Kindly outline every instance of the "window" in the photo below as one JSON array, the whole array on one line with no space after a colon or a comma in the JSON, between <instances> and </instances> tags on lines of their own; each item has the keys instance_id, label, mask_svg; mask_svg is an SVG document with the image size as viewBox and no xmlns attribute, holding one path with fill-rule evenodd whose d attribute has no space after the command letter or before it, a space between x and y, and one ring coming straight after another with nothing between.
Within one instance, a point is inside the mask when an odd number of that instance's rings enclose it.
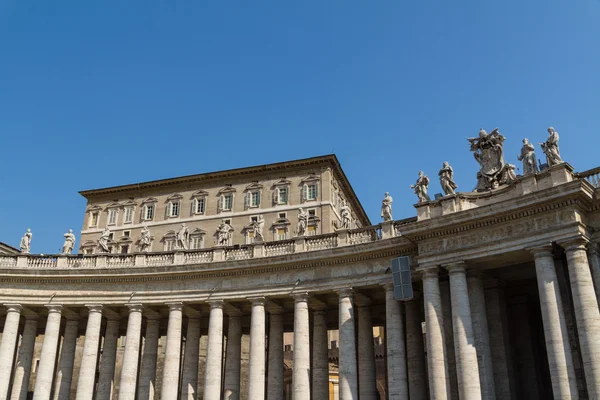
<instances>
[{"instance_id":1,"label":"window","mask_svg":"<svg viewBox=\"0 0 600 400\"><path fill-rule=\"evenodd\" d=\"M124 210L124 223L132 223L133 221L134 208L132 207L126 207Z\"/></svg>"},{"instance_id":2,"label":"window","mask_svg":"<svg viewBox=\"0 0 600 400\"><path fill-rule=\"evenodd\" d=\"M111 232L109 235L108 240L113 241L114 239L114 233Z\"/></svg>"},{"instance_id":3,"label":"window","mask_svg":"<svg viewBox=\"0 0 600 400\"><path fill-rule=\"evenodd\" d=\"M274 188L273 193L273 204L276 205L288 204L289 190L289 185L292 183L284 178L274 183L273 188Z\"/></svg>"},{"instance_id":4,"label":"window","mask_svg":"<svg viewBox=\"0 0 600 400\"><path fill-rule=\"evenodd\" d=\"M98 221L99 213L97 212L93 212L91 215L90 222L89 226L96 226L98 225Z\"/></svg>"},{"instance_id":5,"label":"window","mask_svg":"<svg viewBox=\"0 0 600 400\"><path fill-rule=\"evenodd\" d=\"M202 198L194 198L193 203L193 214L204 214L205 210L205 203L206 201L204 197L200 197Z\"/></svg>"},{"instance_id":6,"label":"window","mask_svg":"<svg viewBox=\"0 0 600 400\"><path fill-rule=\"evenodd\" d=\"M310 184L309 186L308 184L307 199L308 200L316 200L317 196L317 185L315 184Z\"/></svg>"},{"instance_id":7,"label":"window","mask_svg":"<svg viewBox=\"0 0 600 400\"><path fill-rule=\"evenodd\" d=\"M192 236L190 240L190 249L199 249L203 248L203 237L201 236Z\"/></svg>"},{"instance_id":8,"label":"window","mask_svg":"<svg viewBox=\"0 0 600 400\"><path fill-rule=\"evenodd\" d=\"M284 228L278 228L276 232L276 240L285 240L286 238L286 229Z\"/></svg>"},{"instance_id":9,"label":"window","mask_svg":"<svg viewBox=\"0 0 600 400\"><path fill-rule=\"evenodd\" d=\"M308 236L313 236L317 234L316 226L312 225L313 226L308 226L307 232L308 234Z\"/></svg>"},{"instance_id":10,"label":"window","mask_svg":"<svg viewBox=\"0 0 600 400\"><path fill-rule=\"evenodd\" d=\"M123 254L127 254L129 251L129 245L121 245L121 248L120 253Z\"/></svg>"},{"instance_id":11,"label":"window","mask_svg":"<svg viewBox=\"0 0 600 400\"><path fill-rule=\"evenodd\" d=\"M228 225L231 225L231 219L224 219L223 222Z\"/></svg>"},{"instance_id":12,"label":"window","mask_svg":"<svg viewBox=\"0 0 600 400\"><path fill-rule=\"evenodd\" d=\"M171 201L168 203L167 210L167 217L171 218L180 216L179 215L180 207L180 202L178 201Z\"/></svg>"},{"instance_id":13,"label":"window","mask_svg":"<svg viewBox=\"0 0 600 400\"><path fill-rule=\"evenodd\" d=\"M145 204L143 208L142 219L145 220L152 220L154 215L154 205L152 204Z\"/></svg>"},{"instance_id":14,"label":"window","mask_svg":"<svg viewBox=\"0 0 600 400\"><path fill-rule=\"evenodd\" d=\"M250 218L250 222L253 223L258 222L258 216L251 216Z\"/></svg>"},{"instance_id":15,"label":"window","mask_svg":"<svg viewBox=\"0 0 600 400\"><path fill-rule=\"evenodd\" d=\"M175 239L166 239L164 242L164 251L173 251L175 248Z\"/></svg>"},{"instance_id":16,"label":"window","mask_svg":"<svg viewBox=\"0 0 600 400\"><path fill-rule=\"evenodd\" d=\"M126 230L125 232L124 230L122 236L126 238L129 238L130 236L130 232L132 231Z\"/></svg>"},{"instance_id":17,"label":"window","mask_svg":"<svg viewBox=\"0 0 600 400\"><path fill-rule=\"evenodd\" d=\"M259 207L260 203L260 191L256 190L254 191L248 191L246 194L245 204L245 208L252 208Z\"/></svg>"},{"instance_id":18,"label":"window","mask_svg":"<svg viewBox=\"0 0 600 400\"><path fill-rule=\"evenodd\" d=\"M287 204L288 202L288 188L286 187L281 187L279 188L278 189L279 193L278 194L278 204Z\"/></svg>"},{"instance_id":19,"label":"window","mask_svg":"<svg viewBox=\"0 0 600 400\"><path fill-rule=\"evenodd\" d=\"M231 211L233 206L233 194L223 194L225 195L221 195L220 202L220 211Z\"/></svg>"},{"instance_id":20,"label":"window","mask_svg":"<svg viewBox=\"0 0 600 400\"><path fill-rule=\"evenodd\" d=\"M117 213L117 209L112 208L108 210L108 225L115 225L116 223Z\"/></svg>"},{"instance_id":21,"label":"window","mask_svg":"<svg viewBox=\"0 0 600 400\"><path fill-rule=\"evenodd\" d=\"M254 243L255 233L253 230L248 230L246 236L246 244L250 244Z\"/></svg>"},{"instance_id":22,"label":"window","mask_svg":"<svg viewBox=\"0 0 600 400\"><path fill-rule=\"evenodd\" d=\"M283 212L278 214L278 218L283 219L287 218L287 213Z\"/></svg>"},{"instance_id":23,"label":"window","mask_svg":"<svg viewBox=\"0 0 600 400\"><path fill-rule=\"evenodd\" d=\"M312 210L308 210L308 213L310 217L315 217L316 215L316 210L314 209L310 209Z\"/></svg>"}]
</instances>

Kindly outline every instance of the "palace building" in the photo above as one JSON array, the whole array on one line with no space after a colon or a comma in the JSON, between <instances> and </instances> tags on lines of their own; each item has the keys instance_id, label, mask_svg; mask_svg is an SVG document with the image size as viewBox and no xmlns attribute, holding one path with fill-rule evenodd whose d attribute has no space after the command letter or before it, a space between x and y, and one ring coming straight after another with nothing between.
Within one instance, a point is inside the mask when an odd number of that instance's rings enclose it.
<instances>
[{"instance_id":1,"label":"palace building","mask_svg":"<svg viewBox=\"0 0 600 400\"><path fill-rule=\"evenodd\" d=\"M536 166L520 177L502 156L503 136L496 131L469 140L481 168L476 177L478 192L455 193L451 167L445 163L440 175L446 195L430 200L427 191L429 179L422 173L414 187L419 200L407 219L394 219L387 196L382 205L383 223L371 223L334 155L81 192L88 199L78 254L44 255L8 252L0 255L0 399L27 400L83 399L324 400L600 399L600 207L599 168L578 173L555 152L540 171ZM400 257L410 257L410 276L397 277L391 261ZM394 289L397 283L412 284L412 296L400 299Z\"/></svg>"}]
</instances>

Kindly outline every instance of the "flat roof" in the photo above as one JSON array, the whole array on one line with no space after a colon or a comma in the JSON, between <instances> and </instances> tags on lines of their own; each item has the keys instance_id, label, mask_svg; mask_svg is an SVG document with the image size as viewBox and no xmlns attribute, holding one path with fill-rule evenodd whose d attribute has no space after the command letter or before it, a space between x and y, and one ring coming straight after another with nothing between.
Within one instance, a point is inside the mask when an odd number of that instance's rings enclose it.
<instances>
[{"instance_id":1,"label":"flat roof","mask_svg":"<svg viewBox=\"0 0 600 400\"><path fill-rule=\"evenodd\" d=\"M254 166L210 172L165 179L122 185L111 187L80 191L79 194L88 199L97 196L112 194L134 190L157 188L162 186L177 185L184 183L192 183L209 180L218 179L222 179L267 172L273 172L290 168L310 167L312 165L328 164L338 179L338 182L351 197L349 200L353 205L356 213L366 226L371 224L371 223L342 168L335 154L330 154L321 156Z\"/></svg>"}]
</instances>

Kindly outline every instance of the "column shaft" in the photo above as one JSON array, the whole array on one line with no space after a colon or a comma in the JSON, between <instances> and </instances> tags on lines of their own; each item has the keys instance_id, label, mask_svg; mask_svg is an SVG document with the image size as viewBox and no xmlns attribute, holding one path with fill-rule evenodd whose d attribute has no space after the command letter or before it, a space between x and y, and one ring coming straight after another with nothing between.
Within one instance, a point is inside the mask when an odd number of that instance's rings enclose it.
<instances>
[{"instance_id":1,"label":"column shaft","mask_svg":"<svg viewBox=\"0 0 600 400\"><path fill-rule=\"evenodd\" d=\"M589 262L593 280L597 301L600 305L600 255L599 244L593 243L588 244L589 250Z\"/></svg>"},{"instance_id":2,"label":"column shaft","mask_svg":"<svg viewBox=\"0 0 600 400\"><path fill-rule=\"evenodd\" d=\"M48 400L51 396L55 365L60 329L62 306L56 305L47 305L48 311L48 315L39 364L37 371L33 400Z\"/></svg>"},{"instance_id":3,"label":"column shaft","mask_svg":"<svg viewBox=\"0 0 600 400\"><path fill-rule=\"evenodd\" d=\"M449 384L447 366L441 299L437 267L423 270L423 288L426 330L426 338L429 378L430 400L449 400Z\"/></svg>"},{"instance_id":4,"label":"column shaft","mask_svg":"<svg viewBox=\"0 0 600 400\"><path fill-rule=\"evenodd\" d=\"M390 283L384 285L386 300L386 328L385 335L386 341L387 363L388 391L390 400L403 399L408 398L408 386L404 331L404 324L401 306L399 302L394 298L393 285Z\"/></svg>"},{"instance_id":5,"label":"column shaft","mask_svg":"<svg viewBox=\"0 0 600 400\"><path fill-rule=\"evenodd\" d=\"M140 377L138 385L138 399L153 400L155 396L156 382L156 371L158 351L159 331L160 320L156 317L148 317L147 319L140 373Z\"/></svg>"},{"instance_id":6,"label":"column shaft","mask_svg":"<svg viewBox=\"0 0 600 400\"><path fill-rule=\"evenodd\" d=\"M229 318L226 354L225 377L225 381L224 385L225 393L229 395L230 400L240 400L240 384L241 362L241 317L238 315L230 315Z\"/></svg>"},{"instance_id":7,"label":"column shaft","mask_svg":"<svg viewBox=\"0 0 600 400\"><path fill-rule=\"evenodd\" d=\"M102 321L102 306L95 305L93 306L88 306L89 311L83 351L79 373L79 377L77 385L76 400L92 400L93 396L96 391L95 384L96 370L98 358L98 351L100 343L100 333Z\"/></svg>"},{"instance_id":8,"label":"column shaft","mask_svg":"<svg viewBox=\"0 0 600 400\"><path fill-rule=\"evenodd\" d=\"M223 347L223 301L212 301L209 320L208 343L206 362L204 393L203 400L220 400L221 396L222 355Z\"/></svg>"},{"instance_id":9,"label":"column shaft","mask_svg":"<svg viewBox=\"0 0 600 400\"><path fill-rule=\"evenodd\" d=\"M72 381L73 379L73 370L78 337L79 322L79 318L74 319L68 319L66 323L62 344L60 351L60 356L54 384L54 389L53 400L57 400L66 399L70 397Z\"/></svg>"},{"instance_id":10,"label":"column shaft","mask_svg":"<svg viewBox=\"0 0 600 400\"><path fill-rule=\"evenodd\" d=\"M14 361L15 350L17 343L21 310L22 309L21 305L12 304L5 306L8 308L2 335L2 339L0 345L0 399L7 399L9 388Z\"/></svg>"},{"instance_id":11,"label":"column shaft","mask_svg":"<svg viewBox=\"0 0 600 400\"><path fill-rule=\"evenodd\" d=\"M406 321L406 345L409 395L411 400L426 400L427 396L427 380L425 356L423 337L421 309L421 302L417 297L412 300L404 303Z\"/></svg>"},{"instance_id":12,"label":"column shaft","mask_svg":"<svg viewBox=\"0 0 600 400\"><path fill-rule=\"evenodd\" d=\"M566 253L574 308L577 325L582 358L589 398L600 398L600 341L598 337L600 330L600 313L584 243L580 242L566 246Z\"/></svg>"},{"instance_id":13,"label":"column shaft","mask_svg":"<svg viewBox=\"0 0 600 400\"><path fill-rule=\"evenodd\" d=\"M135 400L139 357L141 336L142 316L142 304L128 304L129 312L125 344L125 349L122 364L118 400Z\"/></svg>"},{"instance_id":14,"label":"column shaft","mask_svg":"<svg viewBox=\"0 0 600 400\"><path fill-rule=\"evenodd\" d=\"M485 400L496 400L494 377L489 337L487 312L484 292L483 281L480 276L474 274L467 277L468 292L471 312L473 331L473 335L477 356L482 399Z\"/></svg>"},{"instance_id":15,"label":"column shaft","mask_svg":"<svg viewBox=\"0 0 600 400\"><path fill-rule=\"evenodd\" d=\"M339 400L358 400L358 383L355 335L355 322L352 291L349 289L339 291L339 338L340 342L339 347Z\"/></svg>"},{"instance_id":16,"label":"column shaft","mask_svg":"<svg viewBox=\"0 0 600 400\"><path fill-rule=\"evenodd\" d=\"M200 319L196 317L189 317L188 322L186 337L182 381L181 400L196 400L198 397L198 371L199 353L200 331Z\"/></svg>"},{"instance_id":17,"label":"column shaft","mask_svg":"<svg viewBox=\"0 0 600 400\"><path fill-rule=\"evenodd\" d=\"M10 399L13 400L27 400L29 382L31 371L34 347L37 335L38 317L26 317L25 325L22 337L21 345L18 352L17 363L13 380L12 392Z\"/></svg>"},{"instance_id":18,"label":"column shaft","mask_svg":"<svg viewBox=\"0 0 600 400\"><path fill-rule=\"evenodd\" d=\"M251 325L250 330L250 344L249 369L248 400L264 400L265 396L265 337L266 331L264 298L260 298L252 301Z\"/></svg>"},{"instance_id":19,"label":"column shaft","mask_svg":"<svg viewBox=\"0 0 600 400\"><path fill-rule=\"evenodd\" d=\"M313 356L312 373L312 399L328 399L329 393L329 374L328 351L328 341L327 318L326 309L315 310L313 316L313 341L312 352ZM271 369L269 369L269 374Z\"/></svg>"},{"instance_id":20,"label":"column shaft","mask_svg":"<svg viewBox=\"0 0 600 400\"><path fill-rule=\"evenodd\" d=\"M99 373L96 400L111 400L114 386L115 365L116 361L117 344L119 332L120 320L117 318L109 318L107 321L104 337L103 349Z\"/></svg>"},{"instance_id":21,"label":"column shaft","mask_svg":"<svg viewBox=\"0 0 600 400\"><path fill-rule=\"evenodd\" d=\"M568 335L554 262L550 246L534 250L538 289L539 293L546 346L553 392L555 399L579 399L570 347L568 343Z\"/></svg>"},{"instance_id":22,"label":"column shaft","mask_svg":"<svg viewBox=\"0 0 600 400\"><path fill-rule=\"evenodd\" d=\"M161 399L177 399L179 390L179 383L181 360L182 323L183 316L182 311L183 307L182 303L169 304L169 314L166 349L162 381Z\"/></svg>"},{"instance_id":23,"label":"column shaft","mask_svg":"<svg viewBox=\"0 0 600 400\"><path fill-rule=\"evenodd\" d=\"M378 400L379 396L377 391L373 334L373 328L370 308L367 304L358 306L358 366L359 388L359 398L362 400Z\"/></svg>"},{"instance_id":24,"label":"column shaft","mask_svg":"<svg viewBox=\"0 0 600 400\"><path fill-rule=\"evenodd\" d=\"M294 336L292 382L292 400L310 400L310 335L309 322L308 299L307 294L299 294L295 296L294 323Z\"/></svg>"}]
</instances>

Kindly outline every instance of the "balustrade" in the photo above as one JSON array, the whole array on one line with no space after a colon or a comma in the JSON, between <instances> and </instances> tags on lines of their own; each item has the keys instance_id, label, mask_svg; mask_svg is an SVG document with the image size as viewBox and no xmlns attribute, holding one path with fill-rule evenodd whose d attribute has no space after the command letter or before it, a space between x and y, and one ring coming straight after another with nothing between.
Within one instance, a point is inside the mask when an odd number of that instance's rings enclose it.
<instances>
[{"instance_id":1,"label":"balustrade","mask_svg":"<svg viewBox=\"0 0 600 400\"><path fill-rule=\"evenodd\" d=\"M268 258L268 256L275 256L291 254L295 252L295 245L294 240L287 240L285 241L271 242L265 244L265 254Z\"/></svg>"},{"instance_id":2,"label":"balustrade","mask_svg":"<svg viewBox=\"0 0 600 400\"><path fill-rule=\"evenodd\" d=\"M151 266L155 266L172 265L174 262L174 253L165 253L163 254L150 254L146 255L146 265Z\"/></svg>"},{"instance_id":3,"label":"balustrade","mask_svg":"<svg viewBox=\"0 0 600 400\"><path fill-rule=\"evenodd\" d=\"M330 249L338 246L337 238L337 234L331 234L321 235L314 237L306 237L306 247L308 251L313 251L317 250Z\"/></svg>"},{"instance_id":4,"label":"balustrade","mask_svg":"<svg viewBox=\"0 0 600 400\"><path fill-rule=\"evenodd\" d=\"M253 258L253 249L250 247L241 247L243 248L238 248L226 249L225 252L225 259L228 260L243 260Z\"/></svg>"},{"instance_id":5,"label":"balustrade","mask_svg":"<svg viewBox=\"0 0 600 400\"><path fill-rule=\"evenodd\" d=\"M185 264L190 264L205 263L212 262L214 258L214 254L213 250L209 249L209 250L189 252L185 253L184 260Z\"/></svg>"},{"instance_id":6,"label":"balustrade","mask_svg":"<svg viewBox=\"0 0 600 400\"><path fill-rule=\"evenodd\" d=\"M377 226L373 226L354 230L349 232L349 244L359 244L373 242L380 238L380 228Z\"/></svg>"}]
</instances>

